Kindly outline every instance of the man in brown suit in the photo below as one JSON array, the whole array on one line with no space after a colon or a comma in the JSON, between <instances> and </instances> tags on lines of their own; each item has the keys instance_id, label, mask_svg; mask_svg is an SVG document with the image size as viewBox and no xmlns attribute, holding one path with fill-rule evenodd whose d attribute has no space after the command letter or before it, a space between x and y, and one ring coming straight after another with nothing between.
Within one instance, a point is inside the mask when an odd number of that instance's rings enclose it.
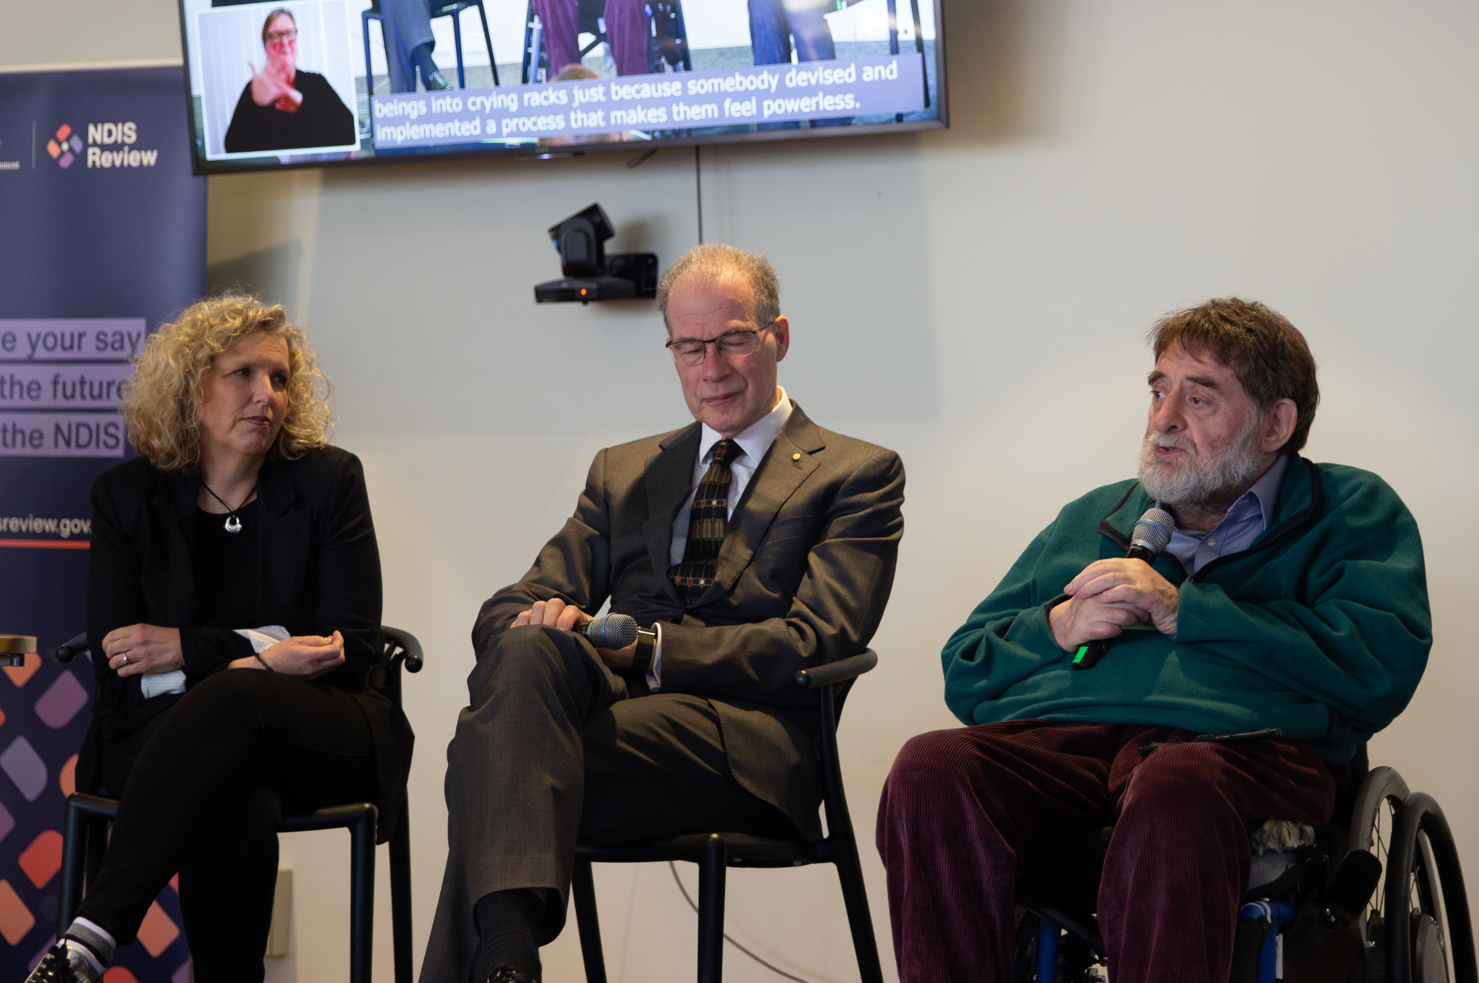
<instances>
[{"instance_id":1,"label":"man in brown suit","mask_svg":"<svg viewBox=\"0 0 1479 983\"><path fill-rule=\"evenodd\" d=\"M777 364L789 350L789 321L779 313L776 274L761 256L714 244L691 250L664 275L658 296L685 399L696 422L681 430L599 451L573 514L523 578L485 602L472 634L478 661L448 754L449 858L421 983L510 983L539 979L538 949L563 928L576 842L614 843L714 829L821 838L815 699L794 686L796 670L862 653L880 621L891 586L902 529L903 469L896 453L821 429L777 385ZM656 638L617 650L599 649L574 631L609 599L611 611L630 615Z\"/></svg>"}]
</instances>

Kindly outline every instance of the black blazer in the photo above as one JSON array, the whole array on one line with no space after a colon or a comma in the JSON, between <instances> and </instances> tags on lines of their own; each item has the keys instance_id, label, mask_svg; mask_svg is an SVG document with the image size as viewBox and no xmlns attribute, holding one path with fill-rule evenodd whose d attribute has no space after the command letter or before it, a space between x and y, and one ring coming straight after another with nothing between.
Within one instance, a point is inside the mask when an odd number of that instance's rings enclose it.
<instances>
[{"instance_id":1,"label":"black blazer","mask_svg":"<svg viewBox=\"0 0 1479 983\"><path fill-rule=\"evenodd\" d=\"M763 459L736 508L718 558L715 583L694 603L685 602L668 576L673 522L691 492L701 432L698 422L674 432L602 450L593 463L574 515L544 548L529 573L485 602L473 631L475 654L484 653L532 601L560 598L592 613L609 598L611 610L663 625L662 693L694 693L708 698L720 718L727 760L740 786L782 810L809 836L820 839L816 694L796 689L795 671L861 653L877 628L890 593L903 526L904 466L895 452L819 428L794 403L790 417ZM636 692L646 691L639 675L624 674Z\"/></svg>"},{"instance_id":2,"label":"black blazer","mask_svg":"<svg viewBox=\"0 0 1479 983\"><path fill-rule=\"evenodd\" d=\"M382 647L380 623L382 596L379 556L361 463L352 453L327 446L292 462L262 466L257 495L257 612L252 627L276 623L295 635L343 633L346 663L319 681L353 694L365 712L372 731L379 783L381 841L395 828L410 763L413 735L404 715L369 677ZM120 678L100 656L102 639L113 629L139 623L180 629L187 689L253 650L247 640L227 629L202 626L193 568L197 485L193 479L163 474L140 457L109 468L97 476L92 489L93 518L88 581L88 640L93 650L96 684L93 720L77 766L77 787L92 790L100 779L96 753L100 742L121 737L176 703L178 694L144 700L138 676Z\"/></svg>"}]
</instances>

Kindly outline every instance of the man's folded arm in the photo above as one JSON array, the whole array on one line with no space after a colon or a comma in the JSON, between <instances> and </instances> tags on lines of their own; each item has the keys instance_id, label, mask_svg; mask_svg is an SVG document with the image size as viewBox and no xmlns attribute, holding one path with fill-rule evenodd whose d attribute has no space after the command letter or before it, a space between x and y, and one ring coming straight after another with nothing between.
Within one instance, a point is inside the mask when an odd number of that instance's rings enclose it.
<instances>
[{"instance_id":1,"label":"man's folded arm","mask_svg":"<svg viewBox=\"0 0 1479 983\"><path fill-rule=\"evenodd\" d=\"M520 581L500 590L483 605L474 626L472 637L475 655L480 655L510 627L517 615L538 601L547 601L557 597L587 613L593 613L604 604L610 592L610 531L605 480L606 449L602 449L596 456L589 470L586 485L579 498L576 510L558 533L545 544L532 567Z\"/></svg>"},{"instance_id":2,"label":"man's folded arm","mask_svg":"<svg viewBox=\"0 0 1479 983\"><path fill-rule=\"evenodd\" d=\"M778 706L811 705L816 697L796 688L793 677L798 670L863 652L881 620L891 588L903 526L902 508L905 477L901 460L892 451L878 451L846 478L829 506L820 538L809 551L806 570L786 615L748 624L710 626L671 624L663 625L662 691L714 695Z\"/></svg>"},{"instance_id":3,"label":"man's folded arm","mask_svg":"<svg viewBox=\"0 0 1479 983\"><path fill-rule=\"evenodd\" d=\"M1384 487L1362 491L1338 506L1351 518L1341 523L1350 541L1339 548L1331 542L1306 580L1310 594L1306 599L1283 598L1263 603L1240 602L1217 585L1189 582L1181 585L1176 644L1192 644L1261 672L1288 689L1323 704L1369 735L1389 724L1409 702L1425 667L1432 634L1421 542L1415 521L1405 508L1372 500Z\"/></svg>"}]
</instances>

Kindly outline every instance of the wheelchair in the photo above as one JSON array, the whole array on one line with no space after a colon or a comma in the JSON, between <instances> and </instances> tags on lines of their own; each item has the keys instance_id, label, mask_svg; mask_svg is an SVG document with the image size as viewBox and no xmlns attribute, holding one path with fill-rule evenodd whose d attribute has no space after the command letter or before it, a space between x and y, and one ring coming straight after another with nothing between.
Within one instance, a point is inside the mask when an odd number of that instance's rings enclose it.
<instances>
[{"instance_id":1,"label":"wheelchair","mask_svg":"<svg viewBox=\"0 0 1479 983\"><path fill-rule=\"evenodd\" d=\"M1457 850L1442 810L1430 795L1412 792L1392 767L1369 768L1364 744L1351 762L1352 779L1330 823L1316 829L1315 842L1286 854L1291 865L1273 880L1250 888L1240 904L1230 983L1475 983L1479 983L1470 917ZM1093 911L1112 826L1065 839L1058 853L1029 863L1019 875L1014 983L1081 983L1105 979L1105 949ZM1332 874L1349 851L1366 851L1381 864L1380 882L1345 934L1345 946L1304 930L1318 918L1320 896L1331 886Z\"/></svg>"},{"instance_id":2,"label":"wheelchair","mask_svg":"<svg viewBox=\"0 0 1479 983\"><path fill-rule=\"evenodd\" d=\"M646 0L645 11L648 20L647 41L647 73L693 70L681 0ZM522 84L551 82L560 67L550 67L548 49L544 42L543 24L534 12L532 0L526 6L526 21L524 34L521 78ZM593 40L579 48L582 59L598 46L608 43L605 24L605 0L578 0L579 34L591 36Z\"/></svg>"}]
</instances>

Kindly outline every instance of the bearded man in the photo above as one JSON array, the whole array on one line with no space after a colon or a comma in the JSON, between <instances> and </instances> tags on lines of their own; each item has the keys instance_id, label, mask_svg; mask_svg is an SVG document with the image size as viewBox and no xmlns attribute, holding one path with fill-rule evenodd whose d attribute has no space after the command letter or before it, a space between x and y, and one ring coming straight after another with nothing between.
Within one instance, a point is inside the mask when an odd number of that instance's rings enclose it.
<instances>
[{"instance_id":1,"label":"bearded man","mask_svg":"<svg viewBox=\"0 0 1479 983\"><path fill-rule=\"evenodd\" d=\"M916 736L901 750L884 789L876 834L887 871L891 919L901 980L1011 980L1018 878L1071 840L1112 827L1095 909L1114 983L1227 983L1238 905L1248 886L1251 829L1269 817L1318 825L1330 819L1358 747L1405 708L1425 667L1432 632L1417 524L1393 490L1374 473L1300 458L1318 401L1315 364L1304 338L1285 318L1261 304L1226 298L1174 313L1154 327L1149 417L1136 480L1104 486L1065 506L943 648L947 705L968 727ZM1152 506L1168 511L1176 527L1154 564L1124 557L1135 521ZM1092 669L1073 666L1079 647L1098 641L1108 649Z\"/></svg>"}]
</instances>

